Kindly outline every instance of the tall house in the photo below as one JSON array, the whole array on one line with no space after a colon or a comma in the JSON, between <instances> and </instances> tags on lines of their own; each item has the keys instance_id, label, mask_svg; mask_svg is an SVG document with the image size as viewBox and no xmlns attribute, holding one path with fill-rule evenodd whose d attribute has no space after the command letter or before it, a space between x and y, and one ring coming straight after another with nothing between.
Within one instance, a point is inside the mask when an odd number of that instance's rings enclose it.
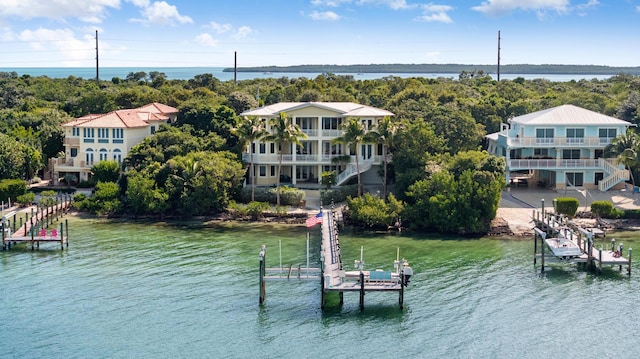
<instances>
[{"instance_id":1,"label":"tall house","mask_svg":"<svg viewBox=\"0 0 640 359\"><path fill-rule=\"evenodd\" d=\"M81 117L62 125L65 130L64 146L66 157L51 159L49 167L54 180L63 178L67 175L73 175L75 180L84 181L88 180L91 167L99 161L108 160L114 160L120 163L128 154L131 148L142 141L146 137L151 135L164 123L169 124L175 122L179 111L175 108L159 103L153 103L134 109L126 109L110 112L106 114L92 114Z\"/></svg>"},{"instance_id":2,"label":"tall house","mask_svg":"<svg viewBox=\"0 0 640 359\"><path fill-rule=\"evenodd\" d=\"M300 146L292 144L280 149L272 142L257 141L248 145L242 158L247 162L253 161L256 172L254 177L257 185L271 185L276 183L279 175L281 182L295 184L304 183L319 184L323 171L337 171L337 185L343 184L356 175L355 155L360 156L358 160L363 183L382 183L376 169L383 159L382 145L362 144L353 152L347 145L332 143L334 139L342 135L341 124L352 118L356 118L363 123L367 130L374 128L381 119L387 116L395 116L390 112L382 109L349 102L283 102L242 112L241 116L254 116L267 122L283 113L302 129L307 137ZM282 168L280 173L276 173L281 153L282 155Z\"/></svg>"},{"instance_id":3,"label":"tall house","mask_svg":"<svg viewBox=\"0 0 640 359\"><path fill-rule=\"evenodd\" d=\"M604 158L604 150L618 135L625 134L631 123L572 105L564 105L512 118L505 124L501 124L501 131L487 135L488 151L493 155L505 157L507 165L507 181L515 186L530 186L549 187L557 189L573 188L598 189L602 191L622 187L629 178L629 172L614 159Z\"/></svg>"}]
</instances>

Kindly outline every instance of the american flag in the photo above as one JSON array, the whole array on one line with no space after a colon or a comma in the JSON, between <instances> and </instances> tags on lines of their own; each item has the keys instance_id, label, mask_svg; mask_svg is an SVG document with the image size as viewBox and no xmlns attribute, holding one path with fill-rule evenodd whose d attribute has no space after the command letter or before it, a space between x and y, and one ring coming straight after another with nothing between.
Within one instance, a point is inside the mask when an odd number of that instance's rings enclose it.
<instances>
[{"instance_id":1,"label":"american flag","mask_svg":"<svg viewBox=\"0 0 640 359\"><path fill-rule=\"evenodd\" d=\"M317 224L321 224L322 222L322 212L319 212L317 215L313 216L307 218L306 223L306 227L309 228L314 226Z\"/></svg>"}]
</instances>

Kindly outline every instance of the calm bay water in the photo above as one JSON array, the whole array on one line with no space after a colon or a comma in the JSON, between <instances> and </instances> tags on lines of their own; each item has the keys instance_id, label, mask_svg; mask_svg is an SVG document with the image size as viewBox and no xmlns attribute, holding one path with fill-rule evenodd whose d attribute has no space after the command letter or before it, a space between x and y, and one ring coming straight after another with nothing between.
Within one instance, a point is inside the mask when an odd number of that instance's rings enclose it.
<instances>
[{"instance_id":1,"label":"calm bay water","mask_svg":"<svg viewBox=\"0 0 640 359\"><path fill-rule=\"evenodd\" d=\"M229 81L234 79L234 72L223 72L224 67L166 67L160 68L138 67L106 67L99 70L99 79L109 81L116 76L124 80L130 72L144 72L148 74L153 71L165 73L168 80L177 79L188 80L197 75L208 73L221 81ZM95 68L87 67L59 67L57 68L0 68L0 72L15 72L20 76L24 75L37 76L47 76L51 78L66 78L70 76L92 79L96 77ZM586 79L606 79L613 76L611 75L575 74L501 74L501 79L507 79L511 80L520 77L528 80L537 79L545 79L556 82ZM459 73L341 73L337 75L350 75L357 80L364 80L379 79L389 76L395 76L405 78L415 77L432 78L447 78L458 79ZM320 73L284 72L265 73L259 72L237 72L237 80L247 80L269 78L299 78L303 77L312 79L322 74ZM496 74L489 74L495 78Z\"/></svg>"},{"instance_id":2,"label":"calm bay water","mask_svg":"<svg viewBox=\"0 0 640 359\"><path fill-rule=\"evenodd\" d=\"M405 298L405 310L398 309L396 293L367 293L364 312L358 309L358 293L346 293L343 308L334 305L323 312L319 308L319 282L267 282L266 305L258 306L258 255L261 244L267 244L267 266L277 267L280 240L284 264L305 264L305 227L246 224L207 228L199 226L138 223L109 223L99 220L70 218L72 239L68 250L62 252L54 245L43 245L38 252L19 246L0 254L0 358L55 358L236 357L240 358L357 357L550 358L638 358L640 274L635 266L631 279L609 268L600 277L583 271L572 265L549 266L543 275L532 264L532 242L489 239L437 239L393 235L375 236L344 232L341 236L343 258L348 265L357 258L363 245L366 269L391 268L398 247L416 272ZM318 265L319 229L312 231L312 265ZM625 247L636 244L637 238L625 238Z\"/></svg>"}]
</instances>

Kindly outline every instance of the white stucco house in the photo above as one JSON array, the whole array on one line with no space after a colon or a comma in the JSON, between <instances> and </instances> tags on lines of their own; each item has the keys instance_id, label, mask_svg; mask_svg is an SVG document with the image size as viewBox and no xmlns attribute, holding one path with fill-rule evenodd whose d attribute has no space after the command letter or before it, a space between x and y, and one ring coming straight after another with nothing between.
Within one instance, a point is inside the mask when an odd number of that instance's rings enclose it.
<instances>
[{"instance_id":1,"label":"white stucco house","mask_svg":"<svg viewBox=\"0 0 640 359\"><path fill-rule=\"evenodd\" d=\"M333 144L332 140L342 135L341 124L351 118L358 118L369 129L374 128L378 121L387 116L395 116L391 112L377 108L349 102L283 102L245 111L240 116L255 116L269 123L269 119L276 118L283 112L296 123L307 136L302 142L302 146L292 145L278 150L273 142L257 141L248 145L243 156L244 161L249 162L252 153L256 171L255 175L256 185L271 185L276 183L279 175L282 182L295 184L306 183L319 184L323 171L334 171L338 174L337 185L341 185L356 175L355 156L360 156L358 161L364 184L367 181L381 183L382 179L377 174L377 168L383 158L382 145L361 144L355 154L344 144ZM348 155L348 162L341 164L334 163L333 158ZM283 156L281 172L276 174L280 152Z\"/></svg>"},{"instance_id":2,"label":"white stucco house","mask_svg":"<svg viewBox=\"0 0 640 359\"><path fill-rule=\"evenodd\" d=\"M501 131L486 136L488 153L506 158L507 182L515 186L532 186L549 187L557 189L574 188L597 189L603 191L624 186L624 181L629 179L629 172L614 159L604 158L604 149L616 137L626 132L631 123L572 105L563 105L509 119L507 124L501 124Z\"/></svg>"},{"instance_id":3,"label":"white stucco house","mask_svg":"<svg viewBox=\"0 0 640 359\"><path fill-rule=\"evenodd\" d=\"M60 179L69 174L73 175L80 181L88 181L91 167L96 163L103 160L114 160L120 163L128 154L131 148L142 141L146 137L151 135L164 123L169 124L175 122L179 111L175 108L159 103L153 103L134 109L126 109L110 112L106 114L92 114L77 118L62 125L65 130L64 146L65 150L65 157L50 159L49 168L52 173L53 179Z\"/></svg>"}]
</instances>

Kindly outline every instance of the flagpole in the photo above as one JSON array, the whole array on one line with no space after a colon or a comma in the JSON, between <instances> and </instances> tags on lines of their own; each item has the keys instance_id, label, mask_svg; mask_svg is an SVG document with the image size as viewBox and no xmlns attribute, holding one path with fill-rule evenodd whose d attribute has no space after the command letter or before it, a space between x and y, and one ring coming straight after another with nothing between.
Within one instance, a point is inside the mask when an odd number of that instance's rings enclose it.
<instances>
[{"instance_id":1,"label":"flagpole","mask_svg":"<svg viewBox=\"0 0 640 359\"><path fill-rule=\"evenodd\" d=\"M306 250L306 254L307 268L307 278L309 275L309 246L310 234L311 233L307 232Z\"/></svg>"}]
</instances>

